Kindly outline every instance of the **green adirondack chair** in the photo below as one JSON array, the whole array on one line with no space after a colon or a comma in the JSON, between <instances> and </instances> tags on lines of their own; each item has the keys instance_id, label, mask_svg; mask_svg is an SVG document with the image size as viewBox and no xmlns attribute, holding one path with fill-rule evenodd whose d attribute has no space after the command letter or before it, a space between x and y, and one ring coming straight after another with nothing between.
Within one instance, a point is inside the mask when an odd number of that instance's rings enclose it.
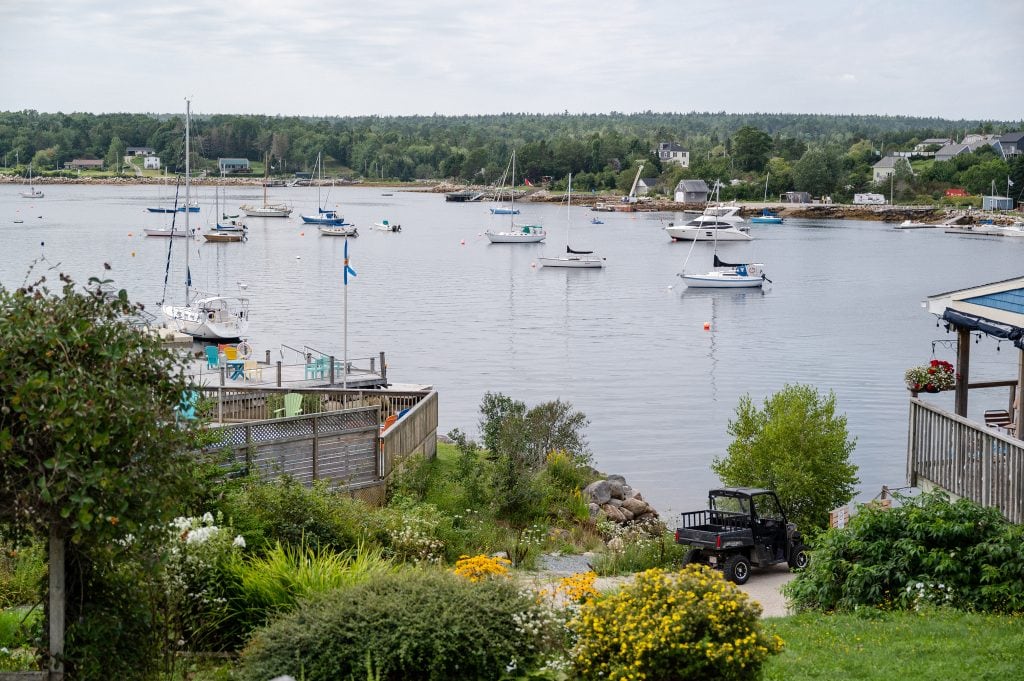
<instances>
[{"instance_id":1,"label":"green adirondack chair","mask_svg":"<svg viewBox=\"0 0 1024 681\"><path fill-rule=\"evenodd\" d=\"M274 410L274 418L282 416L287 417L291 417L303 414L302 405L302 395L298 393L287 393L284 397L284 407Z\"/></svg>"}]
</instances>

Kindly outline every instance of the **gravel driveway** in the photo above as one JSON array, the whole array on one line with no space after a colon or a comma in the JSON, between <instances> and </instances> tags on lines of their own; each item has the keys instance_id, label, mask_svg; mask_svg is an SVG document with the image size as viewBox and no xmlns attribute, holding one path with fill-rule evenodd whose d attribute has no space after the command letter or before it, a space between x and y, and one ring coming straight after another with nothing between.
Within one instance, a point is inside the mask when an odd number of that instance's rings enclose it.
<instances>
[{"instance_id":1,"label":"gravel driveway","mask_svg":"<svg viewBox=\"0 0 1024 681\"><path fill-rule=\"evenodd\" d=\"M753 568L748 583L738 587L761 605L764 617L780 617L789 614L785 600L780 591L781 587L795 576L783 563L763 569ZM524 574L524 581L541 588L569 575L590 570L590 562L596 554L587 553L578 555L544 554L538 561L539 570ZM595 581L595 587L600 591L612 589L628 581L630 576L600 577Z\"/></svg>"}]
</instances>

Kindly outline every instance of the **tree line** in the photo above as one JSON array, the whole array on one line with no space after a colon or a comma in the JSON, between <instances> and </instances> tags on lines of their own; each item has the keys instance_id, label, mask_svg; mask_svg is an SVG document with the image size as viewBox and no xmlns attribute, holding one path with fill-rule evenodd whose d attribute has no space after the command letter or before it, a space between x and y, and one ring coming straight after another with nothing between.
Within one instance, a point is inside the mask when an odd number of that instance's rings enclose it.
<instances>
[{"instance_id":1,"label":"tree line","mask_svg":"<svg viewBox=\"0 0 1024 681\"><path fill-rule=\"evenodd\" d=\"M680 179L734 180L723 192L723 198L775 197L788 189L841 197L872 189L871 166L884 151L907 150L928 137L961 138L968 133L1000 133L1024 128L1022 123L891 116L802 114L626 113L601 114L437 116L288 117L257 115L210 115L193 117L193 167L216 170L216 158L227 157L266 161L271 175L310 171L319 152L323 154L327 174L337 177L399 181L442 180L485 185L498 181L514 148L517 154L517 178L553 178L558 189L571 171L578 190L629 190L639 164L644 164L643 177L655 177L668 194ZM59 169L74 158L106 159L107 168L116 170L127 146L151 147L171 172L183 168L184 115L59 113L0 112L0 151L5 167L33 165L36 173ZM979 150L923 177L907 172L899 178L901 192L908 195L933 194L942 187L960 183L972 191L982 190L1000 178L1024 187L1024 168L1006 163L992 151ZM654 152L660 142L675 142L690 152L690 168L660 161Z\"/></svg>"}]
</instances>

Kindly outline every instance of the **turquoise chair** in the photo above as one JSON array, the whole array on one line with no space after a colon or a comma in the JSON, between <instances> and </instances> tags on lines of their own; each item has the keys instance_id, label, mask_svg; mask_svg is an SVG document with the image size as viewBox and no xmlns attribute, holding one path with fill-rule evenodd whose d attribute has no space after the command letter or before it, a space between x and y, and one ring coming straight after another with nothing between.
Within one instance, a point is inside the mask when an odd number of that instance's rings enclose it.
<instances>
[{"instance_id":1,"label":"turquoise chair","mask_svg":"<svg viewBox=\"0 0 1024 681\"><path fill-rule=\"evenodd\" d=\"M219 351L217 346L206 346L205 350L208 364L208 368L216 368L219 364Z\"/></svg>"},{"instance_id":2,"label":"turquoise chair","mask_svg":"<svg viewBox=\"0 0 1024 681\"><path fill-rule=\"evenodd\" d=\"M193 421L197 419L196 409L199 401L199 393L193 390L183 391L179 404L175 408L175 418L176 422L180 420Z\"/></svg>"},{"instance_id":3,"label":"turquoise chair","mask_svg":"<svg viewBox=\"0 0 1024 681\"><path fill-rule=\"evenodd\" d=\"M285 417L291 417L300 415L304 412L301 407L302 403L302 395L297 393L287 393L284 397L284 407L274 410L275 419L282 415Z\"/></svg>"},{"instance_id":4,"label":"turquoise chair","mask_svg":"<svg viewBox=\"0 0 1024 681\"><path fill-rule=\"evenodd\" d=\"M325 357L320 357L305 365L304 378L324 378L326 377L329 364L329 358Z\"/></svg>"}]
</instances>

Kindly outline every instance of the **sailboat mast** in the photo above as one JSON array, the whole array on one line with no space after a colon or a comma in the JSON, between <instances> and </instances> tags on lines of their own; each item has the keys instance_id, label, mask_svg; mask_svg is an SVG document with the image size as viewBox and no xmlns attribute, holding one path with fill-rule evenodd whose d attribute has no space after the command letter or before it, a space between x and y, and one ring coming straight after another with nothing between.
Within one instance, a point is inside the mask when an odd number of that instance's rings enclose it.
<instances>
[{"instance_id":1,"label":"sailboat mast","mask_svg":"<svg viewBox=\"0 0 1024 681\"><path fill-rule=\"evenodd\" d=\"M569 253L569 233L571 226L571 193L572 173L569 174L567 193L567 212L566 235L566 252Z\"/></svg>"},{"instance_id":2,"label":"sailboat mast","mask_svg":"<svg viewBox=\"0 0 1024 681\"><path fill-rule=\"evenodd\" d=\"M185 249L186 255L185 262L186 266L185 287L185 304L187 307L190 303L190 293L191 281L189 265L189 258L190 246L188 241L191 237L189 212L190 204L190 100L186 98L185 141L185 228L186 236Z\"/></svg>"},{"instance_id":3,"label":"sailboat mast","mask_svg":"<svg viewBox=\"0 0 1024 681\"><path fill-rule=\"evenodd\" d=\"M515 210L514 206L515 192L515 152L513 148L511 159L510 197L510 231L514 232L514 220Z\"/></svg>"}]
</instances>

